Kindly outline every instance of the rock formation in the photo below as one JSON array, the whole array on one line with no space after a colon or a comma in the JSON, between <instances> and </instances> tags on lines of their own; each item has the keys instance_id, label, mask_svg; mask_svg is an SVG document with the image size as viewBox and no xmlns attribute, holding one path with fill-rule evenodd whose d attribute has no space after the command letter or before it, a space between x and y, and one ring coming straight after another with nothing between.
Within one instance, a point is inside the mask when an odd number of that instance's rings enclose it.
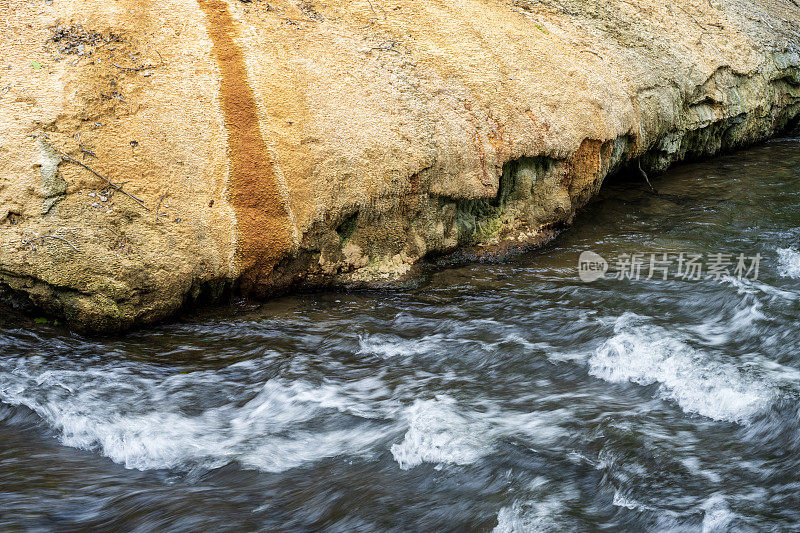
<instances>
[{"instance_id":1,"label":"rock formation","mask_svg":"<svg viewBox=\"0 0 800 533\"><path fill-rule=\"evenodd\" d=\"M203 295L213 299L228 289L253 297L266 297L296 287L369 282L402 276L423 257L468 246L536 244L550 238L599 189L606 175L632 165L657 173L678 160L704 157L762 140L790 126L800 115L800 9L796 0L331 0L324 2L281 0L27 0L4 3L0 10L3 31L0 70L0 291L5 301L65 317L77 327L97 331L116 330L161 319Z\"/></svg>"}]
</instances>

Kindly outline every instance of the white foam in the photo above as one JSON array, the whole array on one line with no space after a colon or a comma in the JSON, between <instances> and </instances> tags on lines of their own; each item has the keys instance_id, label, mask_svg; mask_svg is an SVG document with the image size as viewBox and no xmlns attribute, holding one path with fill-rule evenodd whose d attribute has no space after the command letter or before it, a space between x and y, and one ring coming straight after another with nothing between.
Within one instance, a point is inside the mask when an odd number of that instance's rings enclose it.
<instances>
[{"instance_id":1,"label":"white foam","mask_svg":"<svg viewBox=\"0 0 800 533\"><path fill-rule=\"evenodd\" d=\"M424 378L415 377L414 386L400 384L389 388L379 375L341 382L270 379L262 383L247 381L246 376L258 375L258 365L237 363L228 368L164 376L163 370L142 365L105 365L87 369L75 363L60 361L58 370L53 370L39 357L0 360L0 402L29 407L57 432L62 444L97 452L131 469L170 469L213 468L234 462L246 467L277 472L332 456L379 453L389 447L400 468L408 469L423 463L463 465L473 463L491 451L498 438L521 436L526 442L553 442L567 433L559 424L574 419L568 408L543 412L507 411L489 400L479 406L460 406L449 396L413 400ZM396 434L403 434L402 440L391 445L386 441Z\"/></svg>"},{"instance_id":2,"label":"white foam","mask_svg":"<svg viewBox=\"0 0 800 533\"><path fill-rule=\"evenodd\" d=\"M701 527L703 533L713 533L729 530L729 526L736 516L728 507L727 503L723 497L719 495L713 495L703 503L702 508L705 512Z\"/></svg>"},{"instance_id":3,"label":"white foam","mask_svg":"<svg viewBox=\"0 0 800 533\"><path fill-rule=\"evenodd\" d=\"M615 335L598 348L589 361L591 374L609 382L623 382L628 381L642 385L660 384L660 395L677 403L684 412L698 414L717 420L745 423L770 405L778 394L772 385L758 380L749 379L734 365L714 361L693 348L677 336L669 333L665 329L647 324L643 318L631 313L624 313L615 324Z\"/></svg>"},{"instance_id":4,"label":"white foam","mask_svg":"<svg viewBox=\"0 0 800 533\"><path fill-rule=\"evenodd\" d=\"M316 385L303 381L268 380L261 388L250 391L240 386L236 394L224 395L221 400L204 409L197 407L197 395L221 389L222 371L213 371L174 375L164 379L135 374L123 368L108 368L92 370L45 370L34 358L17 360L12 368L0 366L0 402L29 407L57 432L65 445L97 452L126 467L140 470L168 468L216 467L235 462L249 468L277 472L336 455L366 453L384 441L392 426L374 419L392 418L392 413L400 411L402 405L390 399L377 381L354 382L349 388L329 383ZM326 426L346 429L326 429L325 421L340 413L359 418L351 424L333 423Z\"/></svg>"},{"instance_id":5,"label":"white foam","mask_svg":"<svg viewBox=\"0 0 800 533\"><path fill-rule=\"evenodd\" d=\"M635 500L627 497L622 494L617 490L615 490L613 497L612 503L614 506L626 508L630 510L635 510L642 509L645 507Z\"/></svg>"},{"instance_id":6,"label":"white foam","mask_svg":"<svg viewBox=\"0 0 800 533\"><path fill-rule=\"evenodd\" d=\"M488 430L458 411L455 400L442 394L431 400L416 400L404 415L410 425L402 442L391 445L391 452L401 469L408 469L426 462L438 464L450 463L462 465L470 464L491 451L492 447L487 438Z\"/></svg>"},{"instance_id":7,"label":"white foam","mask_svg":"<svg viewBox=\"0 0 800 533\"><path fill-rule=\"evenodd\" d=\"M800 278L800 252L789 248L777 248L778 256L778 273L782 276L796 279Z\"/></svg>"},{"instance_id":8,"label":"white foam","mask_svg":"<svg viewBox=\"0 0 800 533\"><path fill-rule=\"evenodd\" d=\"M402 338L396 335L375 333L377 334L365 335L359 336L359 349L358 354L370 354L384 359L399 358L406 358L421 355L434 353L446 338L440 334L435 334L412 340Z\"/></svg>"},{"instance_id":9,"label":"white foam","mask_svg":"<svg viewBox=\"0 0 800 533\"><path fill-rule=\"evenodd\" d=\"M722 276L721 282L730 284L737 288L738 294L748 294L753 295L761 293L766 295L773 299L780 299L792 302L798 300L798 294L795 292L778 288L758 280L753 280L745 278L740 279L730 276Z\"/></svg>"},{"instance_id":10,"label":"white foam","mask_svg":"<svg viewBox=\"0 0 800 533\"><path fill-rule=\"evenodd\" d=\"M557 493L544 496L540 499L522 502L516 501L510 506L501 508L497 517L498 525L494 528L493 533L535 533L576 531L579 529L569 524L570 518L565 515L566 509L565 500L570 497L563 493Z\"/></svg>"},{"instance_id":11,"label":"white foam","mask_svg":"<svg viewBox=\"0 0 800 533\"><path fill-rule=\"evenodd\" d=\"M531 342L520 335L516 333L510 333L503 337L502 341L512 343L518 344L528 351L535 353L543 353L549 360L554 362L577 361L582 361L586 359L586 354L580 351L574 352L565 352L557 349L551 344L544 342Z\"/></svg>"},{"instance_id":12,"label":"white foam","mask_svg":"<svg viewBox=\"0 0 800 533\"><path fill-rule=\"evenodd\" d=\"M756 299L751 295L747 295L747 300L752 298L753 303L748 305L746 301L742 302L736 309L734 314L729 318L725 318L724 316L708 317L706 321L691 328L690 329L702 337L705 343L711 345L720 345L730 341L743 331L747 331L754 326L757 321L764 320L766 317L762 311L762 305L760 301Z\"/></svg>"},{"instance_id":13,"label":"white foam","mask_svg":"<svg viewBox=\"0 0 800 533\"><path fill-rule=\"evenodd\" d=\"M402 413L402 417L409 426L402 441L391 445L391 452L401 469L409 469L426 462L435 464L440 468L445 464L467 465L473 463L494 450L496 443L502 439L519 438L530 445L547 446L568 436L568 432L561 424L571 424L576 414L569 408L544 411L512 411L501 408L492 401L485 401L469 407L460 405L450 396L438 395L433 399L418 399Z\"/></svg>"}]
</instances>

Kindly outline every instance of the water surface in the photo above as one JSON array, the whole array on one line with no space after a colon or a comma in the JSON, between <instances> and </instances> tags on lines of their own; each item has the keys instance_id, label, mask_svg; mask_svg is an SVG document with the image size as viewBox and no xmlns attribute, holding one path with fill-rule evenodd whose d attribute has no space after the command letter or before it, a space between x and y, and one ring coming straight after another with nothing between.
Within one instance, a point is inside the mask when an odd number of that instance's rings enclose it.
<instances>
[{"instance_id":1,"label":"water surface","mask_svg":"<svg viewBox=\"0 0 800 533\"><path fill-rule=\"evenodd\" d=\"M609 183L569 230L543 249L502 262L432 269L418 286L399 291L309 294L211 312L113 339L87 338L5 313L0 320L0 530L215 531L639 531L800 531L800 327L800 142L780 141L704 163L680 166L656 181L657 197L639 183ZM588 285L577 278L577 259L583 249L609 257L632 252L742 253L763 255L758 279L599 280Z\"/></svg>"}]
</instances>

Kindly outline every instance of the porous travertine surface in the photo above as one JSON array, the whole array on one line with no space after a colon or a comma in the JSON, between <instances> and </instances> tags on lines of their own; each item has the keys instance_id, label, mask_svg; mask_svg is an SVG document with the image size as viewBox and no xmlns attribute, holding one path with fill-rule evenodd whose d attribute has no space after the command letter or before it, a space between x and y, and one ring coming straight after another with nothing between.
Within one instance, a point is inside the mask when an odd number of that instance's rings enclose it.
<instances>
[{"instance_id":1,"label":"porous travertine surface","mask_svg":"<svg viewBox=\"0 0 800 533\"><path fill-rule=\"evenodd\" d=\"M86 330L108 331L156 321L203 296L213 299L227 291L264 298L293 288L397 279L424 257L468 247L514 247L541 243L570 222L610 173L626 168L655 173L682 159L703 157L763 140L791 126L800 114L800 8L794 0L329 0L325 2L277 0L20 0L0 5L0 292L4 301L60 316Z\"/></svg>"}]
</instances>

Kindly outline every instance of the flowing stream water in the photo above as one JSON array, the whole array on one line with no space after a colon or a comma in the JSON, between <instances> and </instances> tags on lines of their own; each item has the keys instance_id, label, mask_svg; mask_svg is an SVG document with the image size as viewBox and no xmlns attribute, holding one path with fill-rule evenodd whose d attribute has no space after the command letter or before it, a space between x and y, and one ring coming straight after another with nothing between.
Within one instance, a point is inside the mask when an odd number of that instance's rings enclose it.
<instances>
[{"instance_id":1,"label":"flowing stream water","mask_svg":"<svg viewBox=\"0 0 800 533\"><path fill-rule=\"evenodd\" d=\"M3 311L0 320L0 530L67 531L597 531L800 531L800 141L782 140L707 162L680 166L655 181L658 196L638 182L608 183L571 227L545 248L501 261L430 269L420 282L403 290L306 294L201 313L115 338L88 338ZM688 280L677 276L616 280L613 262L621 253L761 254L758 277L735 275ZM605 278L586 284L577 277L578 254L592 249L613 264Z\"/></svg>"}]
</instances>

